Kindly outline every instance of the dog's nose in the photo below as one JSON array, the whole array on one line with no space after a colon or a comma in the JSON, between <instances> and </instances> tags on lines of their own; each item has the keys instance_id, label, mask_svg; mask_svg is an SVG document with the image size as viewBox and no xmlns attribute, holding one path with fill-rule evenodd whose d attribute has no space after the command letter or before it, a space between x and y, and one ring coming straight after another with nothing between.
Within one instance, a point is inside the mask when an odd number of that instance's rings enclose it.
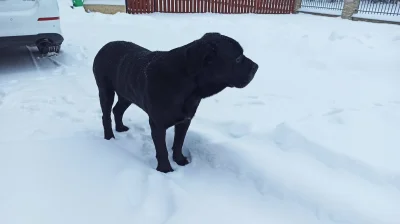
<instances>
[{"instance_id":1,"label":"dog's nose","mask_svg":"<svg viewBox=\"0 0 400 224\"><path fill-rule=\"evenodd\" d=\"M252 68L250 73L253 77L257 71L259 66L256 64L255 63L252 67Z\"/></svg>"},{"instance_id":2,"label":"dog's nose","mask_svg":"<svg viewBox=\"0 0 400 224\"><path fill-rule=\"evenodd\" d=\"M253 64L253 65L250 71L249 76L250 80L254 77L257 71L259 66L257 64Z\"/></svg>"}]
</instances>

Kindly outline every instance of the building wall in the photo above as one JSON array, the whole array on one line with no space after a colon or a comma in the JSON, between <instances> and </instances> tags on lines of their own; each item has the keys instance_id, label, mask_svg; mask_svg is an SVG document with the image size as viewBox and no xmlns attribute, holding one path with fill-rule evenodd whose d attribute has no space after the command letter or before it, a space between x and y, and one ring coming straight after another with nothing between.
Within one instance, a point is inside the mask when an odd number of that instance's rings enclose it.
<instances>
[{"instance_id":1,"label":"building wall","mask_svg":"<svg viewBox=\"0 0 400 224\"><path fill-rule=\"evenodd\" d=\"M85 11L89 12L98 12L106 14L115 14L119 12L121 12L125 13L126 12L126 8L125 5L111 5L93 4L84 4L83 8L84 6Z\"/></svg>"}]
</instances>

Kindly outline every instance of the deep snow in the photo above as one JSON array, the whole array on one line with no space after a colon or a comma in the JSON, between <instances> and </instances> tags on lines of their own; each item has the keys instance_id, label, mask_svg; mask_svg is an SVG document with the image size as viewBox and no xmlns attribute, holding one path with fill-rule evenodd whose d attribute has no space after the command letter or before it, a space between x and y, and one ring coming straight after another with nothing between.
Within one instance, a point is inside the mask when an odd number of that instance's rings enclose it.
<instances>
[{"instance_id":1,"label":"deep snow","mask_svg":"<svg viewBox=\"0 0 400 224\"><path fill-rule=\"evenodd\" d=\"M315 223L400 224L400 142L400 77L400 26L377 24L305 15L220 15L200 14L104 15L97 13L84 13L81 8L71 9L68 1L60 0L62 28L66 40L61 54L50 59L40 58L34 49L5 49L0 57L0 224L67 224L108 223L175 224L192 223L311 224ZM102 140L101 116L96 87L91 70L93 58L99 48L108 41L119 39L133 41L152 49L166 50L189 42L209 31L216 31L232 36L242 44L246 54L261 65L253 82L245 90L230 89L202 102L185 141L184 152L192 162L184 168L172 163L176 171L168 174L155 172L156 162L146 115L135 106L129 108L124 119L131 131L124 133L116 133L116 140L108 141ZM168 147L172 145L173 133L172 128L167 135Z\"/></svg>"}]
</instances>

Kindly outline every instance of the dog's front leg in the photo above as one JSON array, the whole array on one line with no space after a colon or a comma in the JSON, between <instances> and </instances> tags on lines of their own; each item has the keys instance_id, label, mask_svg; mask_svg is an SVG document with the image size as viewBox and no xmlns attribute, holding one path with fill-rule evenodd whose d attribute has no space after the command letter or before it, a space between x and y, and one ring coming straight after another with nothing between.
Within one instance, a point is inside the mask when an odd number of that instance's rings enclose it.
<instances>
[{"instance_id":1,"label":"dog's front leg","mask_svg":"<svg viewBox=\"0 0 400 224\"><path fill-rule=\"evenodd\" d=\"M150 119L149 123L150 123L152 139L155 146L156 154L156 158L158 163L157 168L156 170L161 172L166 173L174 171L172 168L170 163L168 159L168 153L165 140L166 135L166 131L164 127L157 126L157 124L155 124L155 122Z\"/></svg>"},{"instance_id":2,"label":"dog's front leg","mask_svg":"<svg viewBox=\"0 0 400 224\"><path fill-rule=\"evenodd\" d=\"M172 148L173 150L173 159L178 165L183 166L187 165L189 163L187 159L183 154L182 151L184 140L191 122L190 120L186 120L183 122L175 125L174 130L175 128L174 140Z\"/></svg>"}]
</instances>

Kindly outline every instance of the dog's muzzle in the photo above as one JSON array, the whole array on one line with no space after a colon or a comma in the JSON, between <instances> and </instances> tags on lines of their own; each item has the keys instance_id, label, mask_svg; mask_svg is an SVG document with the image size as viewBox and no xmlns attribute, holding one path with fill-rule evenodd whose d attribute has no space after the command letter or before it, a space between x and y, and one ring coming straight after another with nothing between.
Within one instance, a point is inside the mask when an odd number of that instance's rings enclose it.
<instances>
[{"instance_id":1,"label":"dog's muzzle","mask_svg":"<svg viewBox=\"0 0 400 224\"><path fill-rule=\"evenodd\" d=\"M253 79L259 67L255 62L252 67L250 71L245 78L240 84L235 86L237 88L243 88L249 84Z\"/></svg>"},{"instance_id":2,"label":"dog's muzzle","mask_svg":"<svg viewBox=\"0 0 400 224\"><path fill-rule=\"evenodd\" d=\"M256 64L253 65L248 77L249 77L248 83L249 82L251 82L255 75L257 71L259 66Z\"/></svg>"}]
</instances>

